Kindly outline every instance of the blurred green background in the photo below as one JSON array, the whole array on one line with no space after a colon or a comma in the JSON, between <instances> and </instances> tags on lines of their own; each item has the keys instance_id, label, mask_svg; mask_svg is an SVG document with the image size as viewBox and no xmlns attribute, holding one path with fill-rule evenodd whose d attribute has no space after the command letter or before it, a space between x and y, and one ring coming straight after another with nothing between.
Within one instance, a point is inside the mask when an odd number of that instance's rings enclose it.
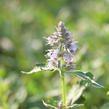
<instances>
[{"instance_id":1,"label":"blurred green background","mask_svg":"<svg viewBox=\"0 0 109 109\"><path fill-rule=\"evenodd\" d=\"M59 90L60 92L60 85L59 74L56 72L45 72L35 73L30 75L22 74L20 70L27 71L32 69L36 64L45 63L46 59L44 55L46 54L46 50L49 48L46 44L44 37L51 35L54 31L57 24L61 19L73 34L75 39L78 40L79 49L76 56L77 60L77 69L81 69L83 71L91 71L95 77L96 81L101 84L106 88L102 89L97 89L92 87L88 87L84 92L80 99L77 102L86 104L79 109L100 109L103 104L108 103L109 99L109 38L109 0L0 0L0 109L45 109L41 101L43 98L50 99L52 98L57 99L56 96L60 95ZM75 82L75 78L67 81L70 88ZM109 108L104 109L109 109Z\"/></svg>"}]
</instances>

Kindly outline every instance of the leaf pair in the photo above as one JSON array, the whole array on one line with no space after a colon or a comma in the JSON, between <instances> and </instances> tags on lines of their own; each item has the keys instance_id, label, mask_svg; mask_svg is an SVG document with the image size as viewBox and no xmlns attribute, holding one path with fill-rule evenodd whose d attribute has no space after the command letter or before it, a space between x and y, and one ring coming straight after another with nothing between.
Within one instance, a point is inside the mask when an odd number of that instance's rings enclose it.
<instances>
[{"instance_id":1,"label":"leaf pair","mask_svg":"<svg viewBox=\"0 0 109 109\"><path fill-rule=\"evenodd\" d=\"M104 88L104 87L93 80L93 76L92 73L88 72L86 73L80 72L82 71L79 71L75 72L69 72L71 75L72 77L73 75L78 77L85 81L87 83L97 88ZM45 70L50 70L46 68L48 67L44 67L44 64L36 64L38 65L34 67L30 72L26 72L22 71L22 73L31 74L37 72L39 72Z\"/></svg>"}]
</instances>

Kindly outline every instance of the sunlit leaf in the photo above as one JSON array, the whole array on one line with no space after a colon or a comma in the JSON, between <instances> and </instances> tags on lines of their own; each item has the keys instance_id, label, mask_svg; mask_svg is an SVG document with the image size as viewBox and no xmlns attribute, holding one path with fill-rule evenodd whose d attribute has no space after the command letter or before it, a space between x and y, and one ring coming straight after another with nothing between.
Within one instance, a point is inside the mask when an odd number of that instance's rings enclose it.
<instances>
[{"instance_id":1,"label":"sunlit leaf","mask_svg":"<svg viewBox=\"0 0 109 109\"><path fill-rule=\"evenodd\" d=\"M32 70L28 72L22 71L20 72L27 74L31 74L37 72L43 71L44 70L48 70L45 66L44 68L44 64L37 64Z\"/></svg>"},{"instance_id":2,"label":"sunlit leaf","mask_svg":"<svg viewBox=\"0 0 109 109\"><path fill-rule=\"evenodd\" d=\"M42 101L44 106L48 108L58 109L54 106L49 104L47 104L43 99Z\"/></svg>"}]
</instances>

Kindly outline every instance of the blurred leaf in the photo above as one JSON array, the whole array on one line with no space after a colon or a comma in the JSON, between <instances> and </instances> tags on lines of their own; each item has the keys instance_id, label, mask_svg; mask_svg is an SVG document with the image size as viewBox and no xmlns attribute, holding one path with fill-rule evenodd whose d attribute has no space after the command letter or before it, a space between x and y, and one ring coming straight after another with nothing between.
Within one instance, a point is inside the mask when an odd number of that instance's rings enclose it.
<instances>
[{"instance_id":1,"label":"blurred leaf","mask_svg":"<svg viewBox=\"0 0 109 109\"><path fill-rule=\"evenodd\" d=\"M109 103L107 103L103 105L100 109L109 109Z\"/></svg>"},{"instance_id":2,"label":"blurred leaf","mask_svg":"<svg viewBox=\"0 0 109 109\"><path fill-rule=\"evenodd\" d=\"M85 89L85 86L82 86L78 84L77 84L73 85L73 86L69 92L67 96L67 103L68 105L71 101L71 104L74 104L75 101L79 99Z\"/></svg>"},{"instance_id":3,"label":"blurred leaf","mask_svg":"<svg viewBox=\"0 0 109 109\"><path fill-rule=\"evenodd\" d=\"M48 104L44 101L42 101L44 106L48 108L58 109L54 106L49 104Z\"/></svg>"},{"instance_id":4,"label":"blurred leaf","mask_svg":"<svg viewBox=\"0 0 109 109\"><path fill-rule=\"evenodd\" d=\"M83 106L85 105L83 104L74 104L70 106L67 106L67 109L76 108Z\"/></svg>"},{"instance_id":5,"label":"blurred leaf","mask_svg":"<svg viewBox=\"0 0 109 109\"><path fill-rule=\"evenodd\" d=\"M5 68L1 67L0 68L0 77L2 77L2 78L6 76L6 73Z\"/></svg>"}]
</instances>

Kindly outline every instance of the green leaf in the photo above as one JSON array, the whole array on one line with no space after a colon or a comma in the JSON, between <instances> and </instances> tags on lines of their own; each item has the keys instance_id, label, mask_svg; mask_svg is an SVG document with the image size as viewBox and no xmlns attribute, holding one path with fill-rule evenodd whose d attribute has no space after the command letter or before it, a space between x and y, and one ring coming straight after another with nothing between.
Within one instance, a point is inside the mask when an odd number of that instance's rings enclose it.
<instances>
[{"instance_id":1,"label":"green leaf","mask_svg":"<svg viewBox=\"0 0 109 109\"><path fill-rule=\"evenodd\" d=\"M93 87L100 88L104 88L104 87L93 80L91 80L91 84Z\"/></svg>"},{"instance_id":2,"label":"green leaf","mask_svg":"<svg viewBox=\"0 0 109 109\"><path fill-rule=\"evenodd\" d=\"M72 74L82 79L83 80L87 81L88 83L97 88L102 88L104 87L93 80L93 76L90 72L86 73L84 73L79 71L77 72L69 72Z\"/></svg>"},{"instance_id":3,"label":"green leaf","mask_svg":"<svg viewBox=\"0 0 109 109\"><path fill-rule=\"evenodd\" d=\"M35 66L32 70L28 72L22 71L20 72L27 74L31 74L37 72L43 71L44 70L48 70L45 66L44 68L44 64L35 64L38 66Z\"/></svg>"},{"instance_id":4,"label":"green leaf","mask_svg":"<svg viewBox=\"0 0 109 109\"><path fill-rule=\"evenodd\" d=\"M84 73L82 72L77 71L79 72L71 72L72 74L84 80L88 80L91 81L91 78Z\"/></svg>"},{"instance_id":5,"label":"green leaf","mask_svg":"<svg viewBox=\"0 0 109 109\"><path fill-rule=\"evenodd\" d=\"M46 65L44 64L36 64L37 67L44 67Z\"/></svg>"},{"instance_id":6,"label":"green leaf","mask_svg":"<svg viewBox=\"0 0 109 109\"><path fill-rule=\"evenodd\" d=\"M70 109L80 107L85 105L83 104L74 104L70 106L67 106L67 109Z\"/></svg>"},{"instance_id":7,"label":"green leaf","mask_svg":"<svg viewBox=\"0 0 109 109\"><path fill-rule=\"evenodd\" d=\"M66 100L67 98L66 102L67 100L67 105L71 103L72 104L74 104L76 100L77 101L79 99L86 87L82 85L78 84L74 84L70 90L68 94Z\"/></svg>"},{"instance_id":8,"label":"green leaf","mask_svg":"<svg viewBox=\"0 0 109 109\"><path fill-rule=\"evenodd\" d=\"M93 74L91 72L87 72L86 75L90 77L92 80L94 78Z\"/></svg>"}]
</instances>

